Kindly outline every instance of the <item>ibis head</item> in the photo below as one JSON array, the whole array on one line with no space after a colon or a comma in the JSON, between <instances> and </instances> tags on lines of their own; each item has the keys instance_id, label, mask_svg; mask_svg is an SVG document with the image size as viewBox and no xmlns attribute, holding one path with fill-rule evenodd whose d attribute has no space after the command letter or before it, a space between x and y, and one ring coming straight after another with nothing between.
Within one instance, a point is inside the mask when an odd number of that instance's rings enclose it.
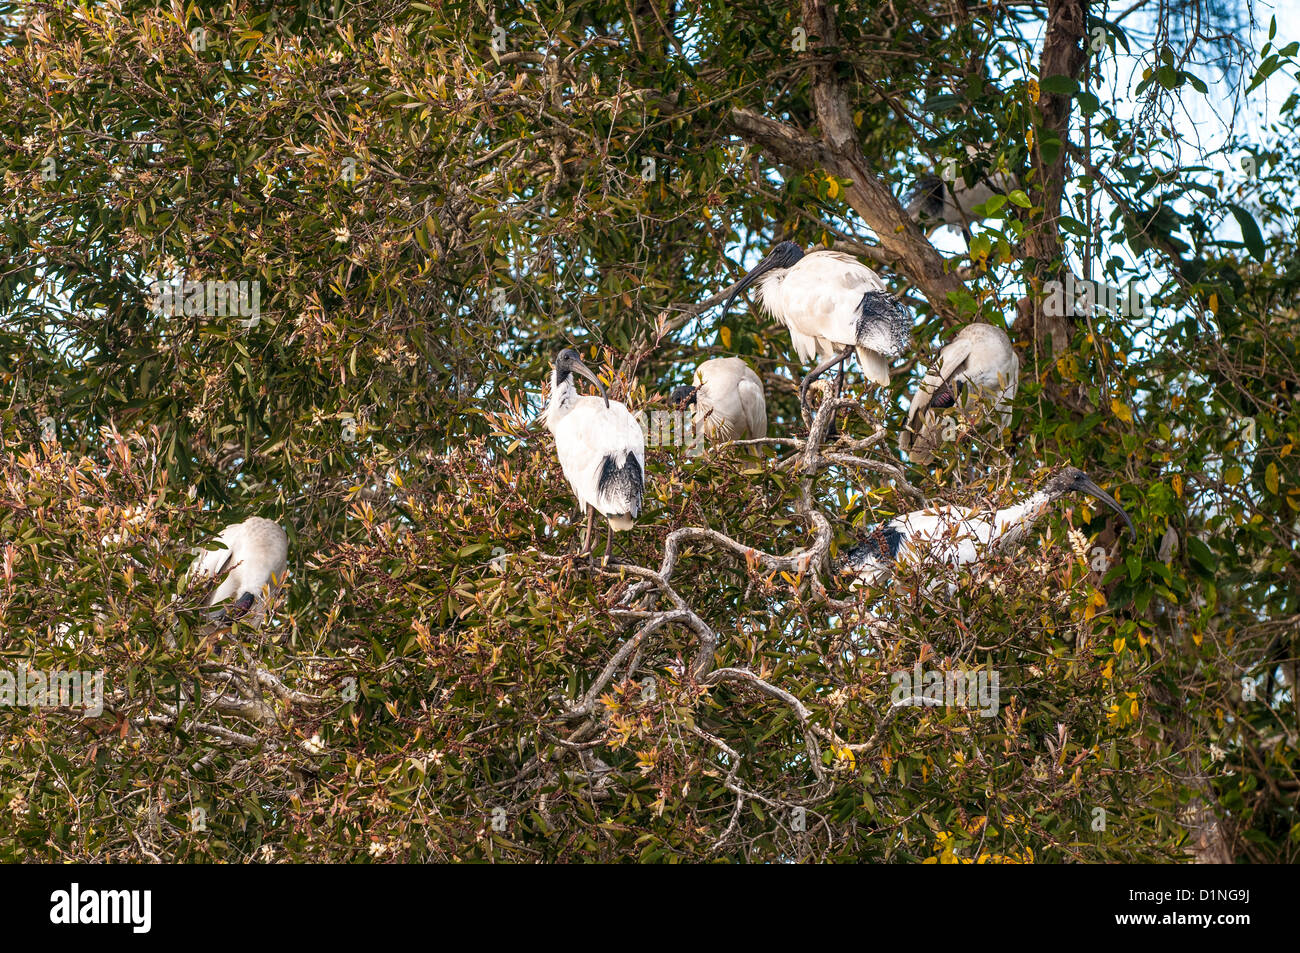
<instances>
[{"instance_id":1,"label":"ibis head","mask_svg":"<svg viewBox=\"0 0 1300 953\"><path fill-rule=\"evenodd\" d=\"M774 246L768 254L736 284L723 306L723 315L729 310L732 303L738 295L766 273L776 270L784 270L793 267L804 255L802 249L793 242L783 241Z\"/></svg>"},{"instance_id":2,"label":"ibis head","mask_svg":"<svg viewBox=\"0 0 1300 953\"><path fill-rule=\"evenodd\" d=\"M673 390L669 396L669 401L671 405L678 409L684 409L695 404L698 387L687 385L680 385Z\"/></svg>"},{"instance_id":3,"label":"ibis head","mask_svg":"<svg viewBox=\"0 0 1300 953\"><path fill-rule=\"evenodd\" d=\"M944 383L940 389L935 392L929 403L930 407L943 409L954 406L962 391L963 385L960 380L950 381Z\"/></svg>"},{"instance_id":4,"label":"ibis head","mask_svg":"<svg viewBox=\"0 0 1300 953\"><path fill-rule=\"evenodd\" d=\"M226 624L232 622L244 616L251 610L256 598L252 592L245 592L231 605L217 610L208 614L208 620Z\"/></svg>"},{"instance_id":5,"label":"ibis head","mask_svg":"<svg viewBox=\"0 0 1300 953\"><path fill-rule=\"evenodd\" d=\"M576 373L586 378L595 384L608 408L609 401L605 388L598 377L585 365L576 351L571 348L565 348L558 353L554 361L554 377L553 384L556 388L569 380L572 374Z\"/></svg>"},{"instance_id":6,"label":"ibis head","mask_svg":"<svg viewBox=\"0 0 1300 953\"><path fill-rule=\"evenodd\" d=\"M919 223L924 219L932 220L940 219L943 213L945 187L942 179L936 176L923 176L917 179L914 189L904 199L906 210L912 220Z\"/></svg>"},{"instance_id":7,"label":"ibis head","mask_svg":"<svg viewBox=\"0 0 1300 953\"><path fill-rule=\"evenodd\" d=\"M1072 492L1084 493L1099 500L1115 511L1124 521L1133 537L1137 538L1133 522L1126 512L1115 499L1100 488L1080 469L1073 467L1065 467L1054 474L1043 489L1049 497L1054 499Z\"/></svg>"}]
</instances>

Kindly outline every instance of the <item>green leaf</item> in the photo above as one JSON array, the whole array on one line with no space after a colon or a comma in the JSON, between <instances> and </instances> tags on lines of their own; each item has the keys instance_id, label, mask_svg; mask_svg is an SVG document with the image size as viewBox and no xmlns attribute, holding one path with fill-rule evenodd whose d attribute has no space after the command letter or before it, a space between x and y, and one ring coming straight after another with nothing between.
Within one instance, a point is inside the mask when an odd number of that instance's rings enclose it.
<instances>
[{"instance_id":1,"label":"green leaf","mask_svg":"<svg viewBox=\"0 0 1300 953\"><path fill-rule=\"evenodd\" d=\"M1209 573L1215 572L1218 567L1218 561L1212 550L1200 539L1194 536L1189 536L1186 541L1186 549L1189 555Z\"/></svg>"},{"instance_id":2,"label":"green leaf","mask_svg":"<svg viewBox=\"0 0 1300 953\"><path fill-rule=\"evenodd\" d=\"M963 105L965 101L963 97L951 94L939 94L925 101L922 106L923 110L933 113L949 112Z\"/></svg>"},{"instance_id":3,"label":"green leaf","mask_svg":"<svg viewBox=\"0 0 1300 953\"><path fill-rule=\"evenodd\" d=\"M1063 74L1059 74L1044 78L1040 82L1040 88L1043 92L1066 96L1073 96L1080 88L1078 81L1071 77Z\"/></svg>"},{"instance_id":4,"label":"green leaf","mask_svg":"<svg viewBox=\"0 0 1300 953\"><path fill-rule=\"evenodd\" d=\"M1262 262L1265 260L1266 252L1264 241L1258 225L1251 213L1240 206L1232 203L1229 208L1237 222L1242 233L1243 244L1255 260Z\"/></svg>"}]
</instances>

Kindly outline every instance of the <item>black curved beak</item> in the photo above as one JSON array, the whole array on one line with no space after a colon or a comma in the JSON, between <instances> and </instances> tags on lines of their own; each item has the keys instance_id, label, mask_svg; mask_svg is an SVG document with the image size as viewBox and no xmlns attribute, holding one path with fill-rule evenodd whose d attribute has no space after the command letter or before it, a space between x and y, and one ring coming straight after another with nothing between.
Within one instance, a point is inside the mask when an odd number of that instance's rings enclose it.
<instances>
[{"instance_id":1,"label":"black curved beak","mask_svg":"<svg viewBox=\"0 0 1300 953\"><path fill-rule=\"evenodd\" d=\"M769 253L734 286L730 294L724 303L721 314L724 316L730 309L731 305L735 298L766 272L778 266L773 254Z\"/></svg>"},{"instance_id":2,"label":"black curved beak","mask_svg":"<svg viewBox=\"0 0 1300 953\"><path fill-rule=\"evenodd\" d=\"M572 367L573 371L587 378L595 384L605 402L607 408L609 405L609 400L604 386L598 377L584 364L580 361L576 361Z\"/></svg>"},{"instance_id":3,"label":"black curved beak","mask_svg":"<svg viewBox=\"0 0 1300 953\"><path fill-rule=\"evenodd\" d=\"M1094 497L1104 503L1122 517L1132 537L1136 539L1136 533L1134 525L1130 517L1117 501L1084 475L1075 480L1075 489Z\"/></svg>"}]
</instances>

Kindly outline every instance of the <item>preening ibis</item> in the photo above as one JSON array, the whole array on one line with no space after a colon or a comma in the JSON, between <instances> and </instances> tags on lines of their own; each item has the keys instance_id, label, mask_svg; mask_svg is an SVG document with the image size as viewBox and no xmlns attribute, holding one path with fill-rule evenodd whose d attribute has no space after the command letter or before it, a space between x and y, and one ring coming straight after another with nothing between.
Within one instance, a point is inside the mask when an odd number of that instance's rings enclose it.
<instances>
[{"instance_id":1,"label":"preening ibis","mask_svg":"<svg viewBox=\"0 0 1300 953\"><path fill-rule=\"evenodd\" d=\"M224 578L206 601L206 605L214 606L234 598L234 603L211 614L213 620L226 623L247 615L258 604L252 620L255 625L264 617L272 596L287 575L288 538L283 528L273 521L259 517L251 517L240 523L228 525L215 539L226 548L202 551L193 563L191 571L195 578Z\"/></svg>"},{"instance_id":2,"label":"preening ibis","mask_svg":"<svg viewBox=\"0 0 1300 953\"><path fill-rule=\"evenodd\" d=\"M967 185L963 177L957 176L951 184L936 176L923 176L918 179L913 189L904 200L908 216L929 235L944 226L962 230L969 241L969 223L979 219L973 209L984 204L995 194L1005 194L1019 187L1017 176L1009 172L991 171L982 175L971 185ZM968 155L973 157L979 154L973 146L967 146Z\"/></svg>"},{"instance_id":3,"label":"preening ibis","mask_svg":"<svg viewBox=\"0 0 1300 953\"><path fill-rule=\"evenodd\" d=\"M609 400L600 379L584 364L575 350L565 348L554 359L549 401L544 413L546 425L554 436L561 468L587 518L582 551L590 555L595 514L599 512L608 522L605 558L610 556L613 531L631 530L641 510L644 487L644 434L638 422L623 403ZM593 382L602 396L578 396L573 376L577 374Z\"/></svg>"},{"instance_id":4,"label":"preening ibis","mask_svg":"<svg viewBox=\"0 0 1300 953\"><path fill-rule=\"evenodd\" d=\"M910 312L889 293L883 281L869 268L846 254L821 248L806 254L793 242L783 241L739 281L723 306L724 315L737 295L756 281L764 308L786 326L800 359L823 359L800 384L800 401L806 406L807 389L812 382L856 351L864 375L875 384L888 385L891 360L900 356L907 347L913 322Z\"/></svg>"},{"instance_id":5,"label":"preening ibis","mask_svg":"<svg viewBox=\"0 0 1300 953\"><path fill-rule=\"evenodd\" d=\"M1001 416L1001 428L1010 424L1010 406L1018 387L1019 361L1005 331L990 324L976 323L964 327L940 352L938 366L930 369L912 397L905 426L899 437L899 447L914 463L925 465L933 459L934 450L942 441L942 428L930 410L953 407L962 397L963 390L968 389L989 398Z\"/></svg>"},{"instance_id":6,"label":"preening ibis","mask_svg":"<svg viewBox=\"0 0 1300 953\"><path fill-rule=\"evenodd\" d=\"M767 435L767 419L763 386L757 374L739 357L708 359L695 370L692 386L680 385L671 394L670 401L681 410L693 405L694 432L697 440L722 441L762 438Z\"/></svg>"},{"instance_id":7,"label":"preening ibis","mask_svg":"<svg viewBox=\"0 0 1300 953\"><path fill-rule=\"evenodd\" d=\"M1085 473L1075 467L1065 467L1057 471L1041 489L1020 502L992 513L944 504L900 515L871 529L862 541L845 552L839 563L840 572L857 576L855 584L875 585L891 574L896 562L907 561L922 565L959 566L979 561L996 551L1008 549L1019 544L1035 523L1058 498L1078 491L1093 496L1117 512L1125 522L1131 534L1136 535L1132 521L1117 501L1098 487Z\"/></svg>"}]
</instances>

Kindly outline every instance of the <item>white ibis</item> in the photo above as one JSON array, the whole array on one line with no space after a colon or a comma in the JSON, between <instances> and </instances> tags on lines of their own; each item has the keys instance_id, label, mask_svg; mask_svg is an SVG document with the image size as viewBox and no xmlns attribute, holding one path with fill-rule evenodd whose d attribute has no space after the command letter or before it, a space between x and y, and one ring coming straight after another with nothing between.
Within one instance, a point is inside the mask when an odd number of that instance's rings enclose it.
<instances>
[{"instance_id":1,"label":"white ibis","mask_svg":"<svg viewBox=\"0 0 1300 953\"><path fill-rule=\"evenodd\" d=\"M1020 187L1018 180L1013 173L993 171L979 176L972 185L967 185L963 176L956 176L950 184L937 176L925 176L918 178L915 186L905 199L906 210L910 218L929 234L945 226L963 231L969 241L968 224L978 219L974 209L984 204L995 194L1005 194ZM972 146L967 146L967 154L973 158L979 152Z\"/></svg>"},{"instance_id":2,"label":"white ibis","mask_svg":"<svg viewBox=\"0 0 1300 953\"><path fill-rule=\"evenodd\" d=\"M1005 331L990 324L976 323L964 327L940 352L938 366L930 369L912 397L905 426L900 434L899 447L915 463L926 465L933 459L933 450L941 441L941 429L930 410L948 408L957 403L966 388L991 399L995 410L1000 413L1003 429L1010 424L1010 405L1018 389L1019 361Z\"/></svg>"},{"instance_id":3,"label":"white ibis","mask_svg":"<svg viewBox=\"0 0 1300 953\"><path fill-rule=\"evenodd\" d=\"M888 385L891 360L900 356L907 346L913 322L910 313L888 291L883 281L869 268L846 254L821 248L806 254L793 242L783 241L739 281L723 306L724 315L737 295L757 281L764 308L786 326L799 357L805 361L815 357L823 359L800 384L800 401L805 405L808 385L856 351L864 376L878 385Z\"/></svg>"},{"instance_id":4,"label":"white ibis","mask_svg":"<svg viewBox=\"0 0 1300 953\"><path fill-rule=\"evenodd\" d=\"M1131 519L1116 500L1098 487L1085 473L1074 467L1065 467L1057 471L1042 488L1021 502L993 512L944 504L900 515L871 529L863 540L845 552L838 565L841 572L856 576L855 584L874 585L891 574L896 562L907 561L922 565L958 566L980 561L994 552L1016 546L1055 500L1069 493L1080 492L1093 496L1117 512L1125 522L1131 534L1136 535Z\"/></svg>"},{"instance_id":5,"label":"white ibis","mask_svg":"<svg viewBox=\"0 0 1300 953\"><path fill-rule=\"evenodd\" d=\"M757 374L739 357L708 359L695 370L692 386L683 385L675 388L670 397L671 404L681 409L693 406L694 431L697 441L707 440L723 441L761 438L767 435L767 419L763 386Z\"/></svg>"},{"instance_id":6,"label":"white ibis","mask_svg":"<svg viewBox=\"0 0 1300 953\"><path fill-rule=\"evenodd\" d=\"M581 360L576 351L565 348L554 359L550 398L544 413L546 425L554 436L561 468L587 518L582 550L590 556L595 513L599 512L608 522L605 558L610 556L613 532L631 530L641 510L644 487L644 434L638 422L623 403L609 400L599 379ZM574 381L575 372L595 383L602 396L578 396Z\"/></svg>"},{"instance_id":7,"label":"white ibis","mask_svg":"<svg viewBox=\"0 0 1300 953\"><path fill-rule=\"evenodd\" d=\"M284 529L273 521L258 517L251 517L240 523L228 525L215 539L226 548L205 550L196 558L190 571L195 578L216 578L226 575L206 601L206 605L214 606L234 598L233 604L211 614L212 619L225 623L246 615L258 602L258 607L252 618L255 624L263 618L273 595L287 575L288 540Z\"/></svg>"}]
</instances>

